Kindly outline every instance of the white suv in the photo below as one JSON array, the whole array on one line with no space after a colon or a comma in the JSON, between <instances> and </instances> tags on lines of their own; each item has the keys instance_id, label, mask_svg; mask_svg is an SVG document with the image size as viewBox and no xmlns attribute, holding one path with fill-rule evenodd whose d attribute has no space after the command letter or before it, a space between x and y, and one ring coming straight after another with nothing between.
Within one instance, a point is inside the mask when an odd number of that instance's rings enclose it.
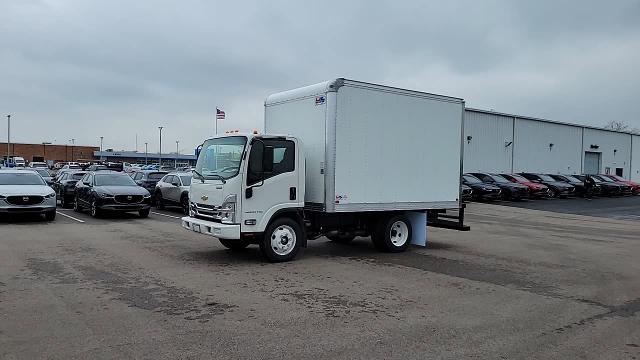
<instances>
[{"instance_id":1,"label":"white suv","mask_svg":"<svg viewBox=\"0 0 640 360\"><path fill-rule=\"evenodd\" d=\"M154 194L156 207L159 209L164 209L164 207L168 205L181 206L185 214L188 214L189 208L189 198L188 194L192 178L192 172L172 172L165 175L156 185Z\"/></svg>"}]
</instances>

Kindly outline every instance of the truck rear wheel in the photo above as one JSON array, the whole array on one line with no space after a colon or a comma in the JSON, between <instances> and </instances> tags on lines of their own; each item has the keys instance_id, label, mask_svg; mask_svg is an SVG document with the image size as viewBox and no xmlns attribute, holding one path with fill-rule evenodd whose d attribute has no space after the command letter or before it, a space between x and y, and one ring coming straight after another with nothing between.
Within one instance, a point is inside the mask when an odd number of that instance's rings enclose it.
<instances>
[{"instance_id":1,"label":"truck rear wheel","mask_svg":"<svg viewBox=\"0 0 640 360\"><path fill-rule=\"evenodd\" d=\"M374 244L380 251L387 252L403 252L408 248L411 242L412 233L411 224L408 218L404 215L393 215L381 219L372 235L372 240Z\"/></svg>"},{"instance_id":2,"label":"truck rear wheel","mask_svg":"<svg viewBox=\"0 0 640 360\"><path fill-rule=\"evenodd\" d=\"M295 221L285 217L274 220L268 227L264 234L263 240L259 244L262 252L270 262L282 262L292 260L296 255L303 240L302 237L303 232L299 224Z\"/></svg>"},{"instance_id":3,"label":"truck rear wheel","mask_svg":"<svg viewBox=\"0 0 640 360\"><path fill-rule=\"evenodd\" d=\"M241 239L239 240L219 239L220 243L227 248L235 251L245 249L249 244L250 243L246 241Z\"/></svg>"}]
</instances>

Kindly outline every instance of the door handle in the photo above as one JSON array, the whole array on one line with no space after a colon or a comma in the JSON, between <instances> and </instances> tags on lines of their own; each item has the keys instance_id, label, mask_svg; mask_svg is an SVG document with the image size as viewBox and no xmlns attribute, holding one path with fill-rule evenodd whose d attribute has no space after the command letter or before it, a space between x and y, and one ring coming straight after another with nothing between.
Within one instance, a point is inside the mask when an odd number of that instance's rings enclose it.
<instances>
[{"instance_id":1,"label":"door handle","mask_svg":"<svg viewBox=\"0 0 640 360\"><path fill-rule=\"evenodd\" d=\"M296 200L296 187L290 187L289 192L289 196L290 200Z\"/></svg>"}]
</instances>

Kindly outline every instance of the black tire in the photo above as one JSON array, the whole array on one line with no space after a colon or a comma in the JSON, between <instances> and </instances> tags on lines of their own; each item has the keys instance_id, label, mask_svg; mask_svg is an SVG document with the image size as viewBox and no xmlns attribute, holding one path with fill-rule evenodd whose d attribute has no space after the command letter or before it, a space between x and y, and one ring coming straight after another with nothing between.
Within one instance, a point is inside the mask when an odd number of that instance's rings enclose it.
<instances>
[{"instance_id":1,"label":"black tire","mask_svg":"<svg viewBox=\"0 0 640 360\"><path fill-rule=\"evenodd\" d=\"M249 244L250 243L245 240L241 240L243 239L237 240L223 239L219 239L220 243L227 248L233 250L233 251L237 251L245 249Z\"/></svg>"},{"instance_id":2,"label":"black tire","mask_svg":"<svg viewBox=\"0 0 640 360\"><path fill-rule=\"evenodd\" d=\"M262 252L270 262L283 262L292 260L296 255L303 240L303 232L301 226L295 221L289 218L284 217L276 219L267 227L262 240L259 244ZM276 248L272 244L272 240L277 246Z\"/></svg>"},{"instance_id":3,"label":"black tire","mask_svg":"<svg viewBox=\"0 0 640 360\"><path fill-rule=\"evenodd\" d=\"M79 202L79 200L77 196L75 196L74 199L74 208L73 208L75 212L81 212L82 210L81 206Z\"/></svg>"},{"instance_id":4,"label":"black tire","mask_svg":"<svg viewBox=\"0 0 640 360\"><path fill-rule=\"evenodd\" d=\"M101 213L101 209L98 207L95 199L93 199L90 205L90 215L95 218L96 218L100 217Z\"/></svg>"},{"instance_id":5,"label":"black tire","mask_svg":"<svg viewBox=\"0 0 640 360\"><path fill-rule=\"evenodd\" d=\"M189 200L188 195L183 195L181 199L181 204L183 212L185 215L189 215Z\"/></svg>"},{"instance_id":6,"label":"black tire","mask_svg":"<svg viewBox=\"0 0 640 360\"><path fill-rule=\"evenodd\" d=\"M355 235L354 235L346 233L344 234L339 234L327 236L328 239L334 242L345 244L349 243L355 239Z\"/></svg>"},{"instance_id":7,"label":"black tire","mask_svg":"<svg viewBox=\"0 0 640 360\"><path fill-rule=\"evenodd\" d=\"M155 195L155 207L161 210L165 209L165 205L162 197L162 193L159 191L157 191Z\"/></svg>"},{"instance_id":8,"label":"black tire","mask_svg":"<svg viewBox=\"0 0 640 360\"><path fill-rule=\"evenodd\" d=\"M68 208L69 206L69 201L67 197L68 196L62 195L60 199L60 204L62 208Z\"/></svg>"},{"instance_id":9,"label":"black tire","mask_svg":"<svg viewBox=\"0 0 640 360\"><path fill-rule=\"evenodd\" d=\"M552 198L557 198L559 193L558 192L556 189L550 188L549 191L549 197Z\"/></svg>"},{"instance_id":10,"label":"black tire","mask_svg":"<svg viewBox=\"0 0 640 360\"><path fill-rule=\"evenodd\" d=\"M150 209L148 207L147 209L143 209L138 211L140 217L142 218L146 218L148 217L150 213Z\"/></svg>"},{"instance_id":11,"label":"black tire","mask_svg":"<svg viewBox=\"0 0 640 360\"><path fill-rule=\"evenodd\" d=\"M56 217L56 212L54 209L53 211L49 211L45 213L45 217L46 221L54 221Z\"/></svg>"},{"instance_id":12,"label":"black tire","mask_svg":"<svg viewBox=\"0 0 640 360\"><path fill-rule=\"evenodd\" d=\"M377 249L384 252L390 252L395 253L404 251L410 246L412 234L411 224L408 218L404 215L399 214L397 215L392 215L388 217L384 217L380 219L372 235L372 240Z\"/></svg>"}]
</instances>

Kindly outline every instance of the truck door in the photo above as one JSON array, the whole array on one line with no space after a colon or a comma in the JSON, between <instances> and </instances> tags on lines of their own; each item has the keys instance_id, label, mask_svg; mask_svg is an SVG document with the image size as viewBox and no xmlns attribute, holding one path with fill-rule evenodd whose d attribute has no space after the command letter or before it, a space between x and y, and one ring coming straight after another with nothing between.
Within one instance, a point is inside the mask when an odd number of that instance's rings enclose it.
<instances>
[{"instance_id":1,"label":"truck door","mask_svg":"<svg viewBox=\"0 0 640 360\"><path fill-rule=\"evenodd\" d=\"M296 143L292 140L282 138L255 139L252 143L247 169L247 175L244 180L241 222L242 232L260 232L264 231L272 215L279 210L297 207L299 198L298 179L299 173L296 168ZM265 147L273 147L273 171L263 172L263 155Z\"/></svg>"}]
</instances>

